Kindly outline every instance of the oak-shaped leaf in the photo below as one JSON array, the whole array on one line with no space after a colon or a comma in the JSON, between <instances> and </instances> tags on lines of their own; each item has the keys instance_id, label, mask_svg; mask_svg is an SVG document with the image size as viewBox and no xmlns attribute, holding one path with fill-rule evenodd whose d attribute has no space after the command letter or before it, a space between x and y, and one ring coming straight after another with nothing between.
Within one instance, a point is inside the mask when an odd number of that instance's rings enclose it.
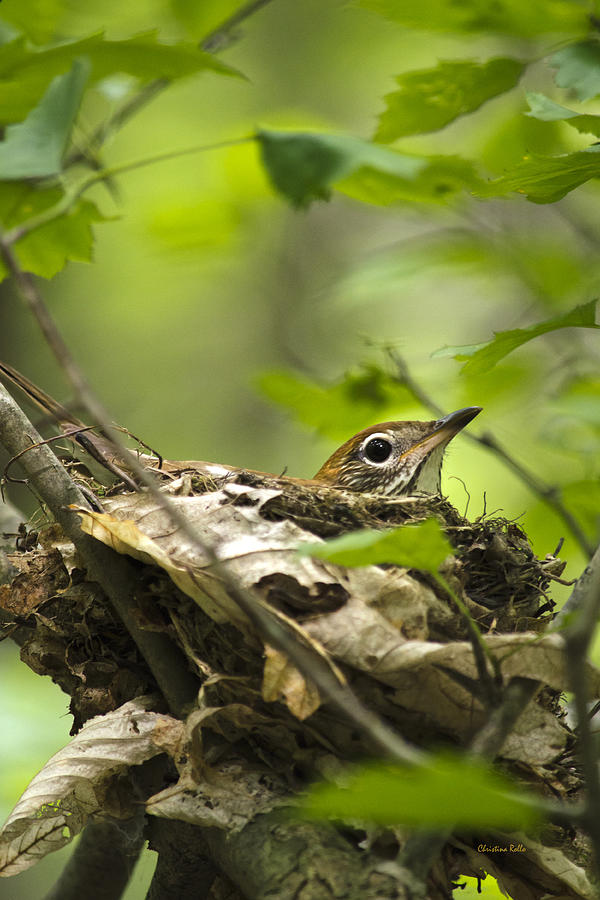
<instances>
[{"instance_id":1,"label":"oak-shaped leaf","mask_svg":"<svg viewBox=\"0 0 600 900\"><path fill-rule=\"evenodd\" d=\"M475 375L483 374L488 371L507 355L526 343L544 334L570 327L600 328L595 321L597 300L593 300L575 307L567 312L524 328L496 332L492 340L476 344L441 348L433 353L434 358L450 356L464 362L460 372Z\"/></svg>"},{"instance_id":2,"label":"oak-shaped leaf","mask_svg":"<svg viewBox=\"0 0 600 900\"><path fill-rule=\"evenodd\" d=\"M201 52L195 43L182 41L169 44L159 40L157 31L151 31L122 40L108 40L102 32L78 39L41 47L33 47L21 36L0 46L0 122L20 122L38 102L47 89L50 80L68 71L75 60L85 56L91 67L89 83L94 84L112 75L124 73L145 82L159 78L173 80L207 71L230 76L239 76L238 72L210 54Z\"/></svg>"},{"instance_id":3,"label":"oak-shaped leaf","mask_svg":"<svg viewBox=\"0 0 600 900\"><path fill-rule=\"evenodd\" d=\"M482 64L469 60L440 61L435 68L405 72L396 78L398 89L385 96L386 110L381 114L374 140L386 143L408 135L425 133L441 129L459 117L476 110L488 100L515 87L524 68L524 64L512 58L494 58Z\"/></svg>"},{"instance_id":4,"label":"oak-shaped leaf","mask_svg":"<svg viewBox=\"0 0 600 900\"><path fill-rule=\"evenodd\" d=\"M90 262L94 244L92 224L107 221L92 201L81 198L71 206L70 210L19 239L14 246L14 251L22 269L49 279L62 270L69 260ZM25 222L35 216L60 203L64 196L63 188L47 187L24 181L6 181L0 184L0 222L3 230L8 230ZM0 260L0 279L8 275L4 263Z\"/></svg>"},{"instance_id":5,"label":"oak-shaped leaf","mask_svg":"<svg viewBox=\"0 0 600 900\"><path fill-rule=\"evenodd\" d=\"M473 188L473 193L482 198L500 197L510 193L519 193L534 203L543 204L556 202L578 187L590 180L600 177L600 145L593 144L583 150L555 156L527 155L506 174Z\"/></svg>"},{"instance_id":6,"label":"oak-shaped leaf","mask_svg":"<svg viewBox=\"0 0 600 900\"><path fill-rule=\"evenodd\" d=\"M581 133L585 133L600 137L600 116L593 114L582 114L561 105L555 102L542 93L536 92L527 92L526 97L530 110L526 115L541 121L563 121Z\"/></svg>"}]
</instances>

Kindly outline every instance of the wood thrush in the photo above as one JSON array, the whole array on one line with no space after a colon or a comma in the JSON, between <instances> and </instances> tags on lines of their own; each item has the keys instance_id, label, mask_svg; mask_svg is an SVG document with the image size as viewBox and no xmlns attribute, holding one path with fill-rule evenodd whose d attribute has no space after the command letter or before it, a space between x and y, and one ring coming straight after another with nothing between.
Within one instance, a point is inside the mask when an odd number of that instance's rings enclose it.
<instances>
[{"instance_id":1,"label":"wood thrush","mask_svg":"<svg viewBox=\"0 0 600 900\"><path fill-rule=\"evenodd\" d=\"M449 441L481 411L481 407L469 407L452 413L436 421L393 421L374 425L356 434L335 451L314 476L313 483L360 492L368 492L391 496L425 493L440 494L443 452ZM39 407L59 424L63 433L80 443L86 451L118 477L123 478L131 485L127 464L127 449L117 453L105 436L91 432L81 420L9 365L0 362L0 373L17 386ZM193 469L215 478L242 471L231 466L195 461L164 461L160 467L166 472ZM149 456L146 460L156 468L157 459ZM146 459L137 455L141 462Z\"/></svg>"},{"instance_id":2,"label":"wood thrush","mask_svg":"<svg viewBox=\"0 0 600 900\"><path fill-rule=\"evenodd\" d=\"M468 407L454 412L436 421L425 422L415 421L396 421L381 423L370 427L353 436L333 453L314 477L316 481L351 490L376 493L391 496L425 493L438 494L441 489L441 470L444 451L449 441L481 411L481 407Z\"/></svg>"}]
</instances>

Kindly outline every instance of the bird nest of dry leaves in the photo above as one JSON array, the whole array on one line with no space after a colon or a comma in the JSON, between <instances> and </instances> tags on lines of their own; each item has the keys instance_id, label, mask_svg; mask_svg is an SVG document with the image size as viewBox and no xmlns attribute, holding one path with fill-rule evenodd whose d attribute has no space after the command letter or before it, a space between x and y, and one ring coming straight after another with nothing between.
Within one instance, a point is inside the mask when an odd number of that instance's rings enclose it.
<instances>
[{"instance_id":1,"label":"bird nest of dry leaves","mask_svg":"<svg viewBox=\"0 0 600 900\"><path fill-rule=\"evenodd\" d=\"M123 493L106 491L97 510L80 510L83 530L136 562L135 618L142 628L166 634L177 645L197 679L198 699L184 721L167 714L156 698L156 684L140 653L96 584L89 582L73 547L54 524L41 531L33 549L22 548L9 555L14 578L0 589L0 607L10 636L20 644L22 659L37 673L51 676L71 698L75 737L61 761L78 759L85 741L99 752L119 734L132 736L103 764L85 774L75 765L54 814L85 817L106 805L115 776L155 754L170 758L168 776L145 804L149 813L198 825L208 834L241 835L259 821L269 854L290 828L300 843L301 826L281 817L308 783L322 776L334 777L342 764L374 755L368 736L343 718L281 652L262 639L203 554L173 525L167 512L146 492ZM519 525L496 517L469 522L443 499L413 497L389 499L238 470L217 474L176 466L163 480L166 494L239 583L326 660L362 701L408 741L423 748L468 747L485 723L489 712L466 622L446 592L427 573L386 565L348 568L296 552L300 545L361 528L382 528L438 518L454 549L442 572L481 630L504 678L532 679L543 685L505 738L497 764L541 796L568 801L577 797L582 784L572 761L573 738L558 698L568 685L560 635L546 632L552 617L551 585L563 567L552 555L538 560ZM553 824L528 837L495 833L454 835L427 881L430 898L449 898L458 875L492 873L517 900L547 896L573 898L594 896L588 878L590 853L586 838L575 828ZM406 838L401 830L354 824L324 831L327 862L321 873L323 896L402 897L404 889L385 867ZM40 803L26 793L7 823L8 835L23 843L39 819ZM292 897L306 873L298 850L271 896ZM254 848L241 896L265 896L253 882L261 851ZM493 852L494 845L524 844L526 853ZM591 692L600 694L600 673L589 667ZM51 759L46 779L57 774ZM345 894L336 879L349 880Z\"/></svg>"}]
</instances>

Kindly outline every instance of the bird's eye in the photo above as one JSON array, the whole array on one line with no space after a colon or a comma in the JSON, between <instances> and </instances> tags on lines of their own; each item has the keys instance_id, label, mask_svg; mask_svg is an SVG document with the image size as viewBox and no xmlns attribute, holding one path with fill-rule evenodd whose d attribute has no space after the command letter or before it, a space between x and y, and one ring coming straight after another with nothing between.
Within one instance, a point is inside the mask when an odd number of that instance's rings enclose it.
<instances>
[{"instance_id":1,"label":"bird's eye","mask_svg":"<svg viewBox=\"0 0 600 900\"><path fill-rule=\"evenodd\" d=\"M366 460L373 463L381 463L386 461L389 457L392 451L392 446L391 442L383 438L375 437L369 440L364 447L363 453Z\"/></svg>"}]
</instances>

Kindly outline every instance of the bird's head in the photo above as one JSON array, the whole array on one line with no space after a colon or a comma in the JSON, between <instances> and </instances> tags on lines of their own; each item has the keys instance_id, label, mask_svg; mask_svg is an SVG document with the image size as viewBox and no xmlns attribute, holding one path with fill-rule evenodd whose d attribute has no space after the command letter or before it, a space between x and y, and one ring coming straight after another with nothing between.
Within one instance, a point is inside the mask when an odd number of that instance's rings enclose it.
<instances>
[{"instance_id":1,"label":"bird's head","mask_svg":"<svg viewBox=\"0 0 600 900\"><path fill-rule=\"evenodd\" d=\"M435 421L396 421L377 424L358 433L337 449L316 474L315 479L324 483L351 490L377 493L392 496L424 493L433 494L440 493L442 457L448 442L460 431L481 411L481 407L468 407L454 412Z\"/></svg>"}]
</instances>

